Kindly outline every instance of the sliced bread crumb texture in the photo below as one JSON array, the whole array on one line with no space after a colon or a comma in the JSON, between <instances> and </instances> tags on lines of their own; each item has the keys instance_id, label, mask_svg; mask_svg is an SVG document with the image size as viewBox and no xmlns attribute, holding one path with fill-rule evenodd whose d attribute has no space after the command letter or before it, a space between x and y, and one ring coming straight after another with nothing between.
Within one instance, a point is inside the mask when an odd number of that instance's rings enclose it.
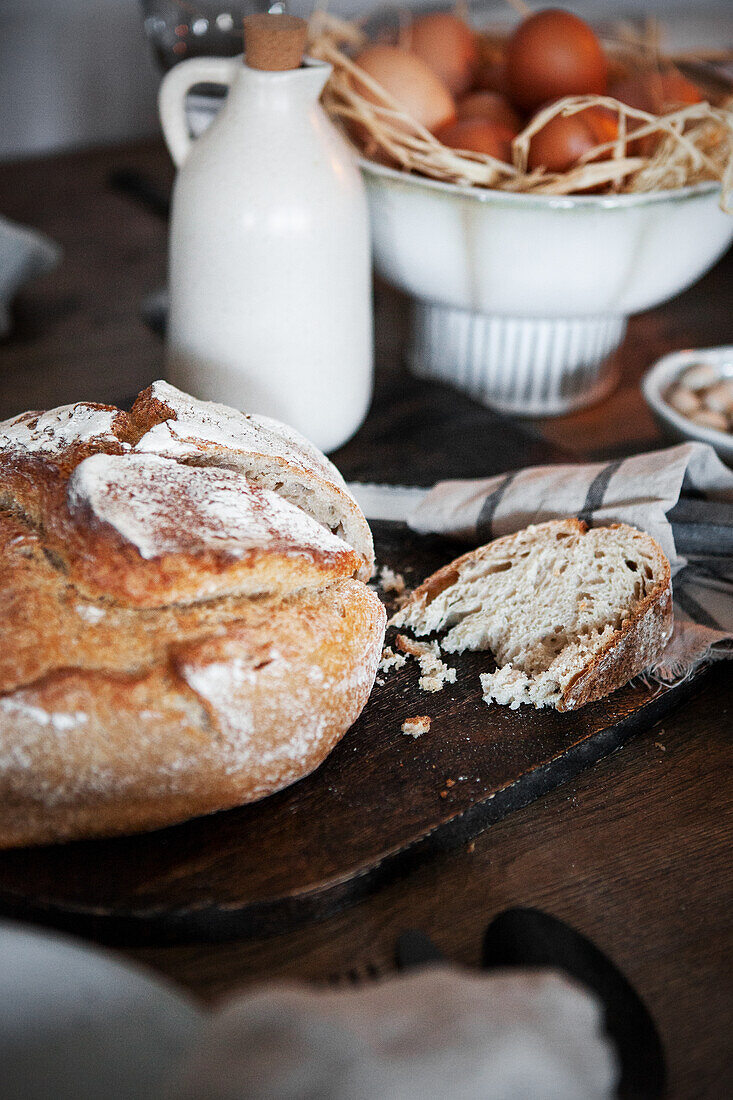
<instances>
[{"instance_id":1,"label":"sliced bread crumb texture","mask_svg":"<svg viewBox=\"0 0 733 1100\"><path fill-rule=\"evenodd\" d=\"M392 619L392 625L409 628L418 636L445 632L440 644L446 653L489 650L498 670L480 675L485 700L516 708L525 703L562 710L574 709L617 689L656 660L671 635L673 620L670 566L660 547L649 535L626 525L588 529L584 523L573 518L535 525L470 552L441 569L416 589L407 605Z\"/></svg>"}]
</instances>

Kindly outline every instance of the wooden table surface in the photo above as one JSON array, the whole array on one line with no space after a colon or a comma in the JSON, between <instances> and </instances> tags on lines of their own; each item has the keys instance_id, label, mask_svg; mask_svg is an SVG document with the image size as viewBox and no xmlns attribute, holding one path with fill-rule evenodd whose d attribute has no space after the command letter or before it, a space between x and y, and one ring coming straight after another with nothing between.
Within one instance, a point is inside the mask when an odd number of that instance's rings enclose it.
<instances>
[{"instance_id":1,"label":"wooden table surface","mask_svg":"<svg viewBox=\"0 0 733 1100\"><path fill-rule=\"evenodd\" d=\"M495 825L467 849L434 859L402 880L327 921L265 940L141 949L127 952L209 1000L271 977L323 980L350 970L391 969L396 935L407 927L423 928L449 957L468 964L478 961L482 932L492 915L511 905L537 906L564 918L597 942L624 970L651 1008L666 1043L674 1097L721 1097L733 1090L731 944L731 742L733 694L729 664L721 663L704 676L700 692L665 721L567 785ZM162 344L140 318L140 299L165 281L166 223L108 186L111 169L134 168L167 189L173 175L161 145L148 144L0 165L0 212L46 232L63 246L66 258L57 271L29 285L16 302L14 333L0 347L0 417L82 398L122 402L162 373ZM526 423L527 430L581 458L612 457L663 443L639 393L639 376L656 357L678 347L730 342L732 252L697 285L668 305L633 319L622 351L623 377L620 388L605 403L568 417ZM406 310L401 297L377 287L377 339L379 375L398 379ZM383 412L379 430L389 446L389 417Z\"/></svg>"}]
</instances>

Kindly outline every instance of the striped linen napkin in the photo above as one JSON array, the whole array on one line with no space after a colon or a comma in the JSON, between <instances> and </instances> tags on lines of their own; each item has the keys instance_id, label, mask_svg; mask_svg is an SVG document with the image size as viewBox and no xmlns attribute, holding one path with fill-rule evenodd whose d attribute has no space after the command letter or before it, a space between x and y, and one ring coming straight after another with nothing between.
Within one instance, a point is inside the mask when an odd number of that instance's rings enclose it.
<instances>
[{"instance_id":1,"label":"striped linen napkin","mask_svg":"<svg viewBox=\"0 0 733 1100\"><path fill-rule=\"evenodd\" d=\"M694 442L607 463L532 467L485 479L443 481L428 490L369 486L351 486L369 518L402 519L419 534L441 534L479 545L532 524L574 515L594 527L622 521L649 532L661 545L672 566L676 629L660 661L649 672L650 678L666 683L680 682L705 661L733 656L733 470L726 468L710 445Z\"/></svg>"}]
</instances>

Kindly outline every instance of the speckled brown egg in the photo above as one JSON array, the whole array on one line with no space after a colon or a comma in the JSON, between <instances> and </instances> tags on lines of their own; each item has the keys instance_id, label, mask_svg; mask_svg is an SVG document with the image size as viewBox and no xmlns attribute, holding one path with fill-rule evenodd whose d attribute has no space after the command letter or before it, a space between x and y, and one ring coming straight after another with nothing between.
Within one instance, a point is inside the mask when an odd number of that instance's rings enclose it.
<instances>
[{"instance_id":1,"label":"speckled brown egg","mask_svg":"<svg viewBox=\"0 0 733 1100\"><path fill-rule=\"evenodd\" d=\"M517 132L500 123L478 118L471 118L456 121L438 129L435 134L438 140L451 148L489 155L507 163L511 162L511 143Z\"/></svg>"},{"instance_id":2,"label":"speckled brown egg","mask_svg":"<svg viewBox=\"0 0 733 1100\"><path fill-rule=\"evenodd\" d=\"M581 19L571 13L554 9L546 9L531 15L518 26L508 43L506 58L506 73L507 91L514 104L525 110L534 110L544 103L569 95L602 94L606 91L608 72L607 62L600 43L590 26Z\"/></svg>"},{"instance_id":3,"label":"speckled brown egg","mask_svg":"<svg viewBox=\"0 0 733 1100\"><path fill-rule=\"evenodd\" d=\"M475 91L463 97L456 102L457 119L481 118L502 124L517 132L522 128L522 118L505 97L495 92L483 91Z\"/></svg>"},{"instance_id":4,"label":"speckled brown egg","mask_svg":"<svg viewBox=\"0 0 733 1100\"><path fill-rule=\"evenodd\" d=\"M431 13L416 19L405 33L402 44L422 60L438 75L454 96L461 95L472 86L479 58L475 34L462 19L448 13Z\"/></svg>"},{"instance_id":5,"label":"speckled brown egg","mask_svg":"<svg viewBox=\"0 0 733 1100\"><path fill-rule=\"evenodd\" d=\"M452 94L444 83L422 59L400 47L376 44L368 47L355 58L355 64L371 76L384 90L390 94L408 116L431 131L455 118L455 104ZM366 84L355 79L356 88L364 98L374 103L381 103L378 97Z\"/></svg>"},{"instance_id":6,"label":"speckled brown egg","mask_svg":"<svg viewBox=\"0 0 733 1100\"><path fill-rule=\"evenodd\" d=\"M612 111L601 107L591 107L571 115L555 115L531 138L528 156L528 165L530 169L543 168L551 172L561 173L567 171L576 165L580 158L599 145L615 140L618 134L617 118ZM610 151L598 159L605 159L610 155Z\"/></svg>"}]
</instances>

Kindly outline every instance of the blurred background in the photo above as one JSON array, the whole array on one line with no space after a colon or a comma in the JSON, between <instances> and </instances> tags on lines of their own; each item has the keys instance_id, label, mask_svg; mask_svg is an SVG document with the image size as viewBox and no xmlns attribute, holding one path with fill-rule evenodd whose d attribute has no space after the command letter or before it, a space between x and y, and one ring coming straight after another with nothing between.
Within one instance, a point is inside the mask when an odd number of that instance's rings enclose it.
<instances>
[{"instance_id":1,"label":"blurred background","mask_svg":"<svg viewBox=\"0 0 733 1100\"><path fill-rule=\"evenodd\" d=\"M211 53L238 52L238 34L242 12L259 9L257 0L237 3L227 0L0 0L0 161L36 153L110 143L146 136L157 132L156 94L161 70L160 65L201 50ZM665 27L665 44L681 48L697 46L721 47L722 26L729 25L730 0L693 0L687 4L665 0L585 0L560 5L598 22L613 19L641 20L654 14ZM479 22L515 22L517 13L506 0L487 0L468 6ZM374 0L332 0L329 10L350 16L374 9ZM314 7L310 0L290 0L288 10L308 17ZM426 8L445 4L414 3L401 6Z\"/></svg>"}]
</instances>

